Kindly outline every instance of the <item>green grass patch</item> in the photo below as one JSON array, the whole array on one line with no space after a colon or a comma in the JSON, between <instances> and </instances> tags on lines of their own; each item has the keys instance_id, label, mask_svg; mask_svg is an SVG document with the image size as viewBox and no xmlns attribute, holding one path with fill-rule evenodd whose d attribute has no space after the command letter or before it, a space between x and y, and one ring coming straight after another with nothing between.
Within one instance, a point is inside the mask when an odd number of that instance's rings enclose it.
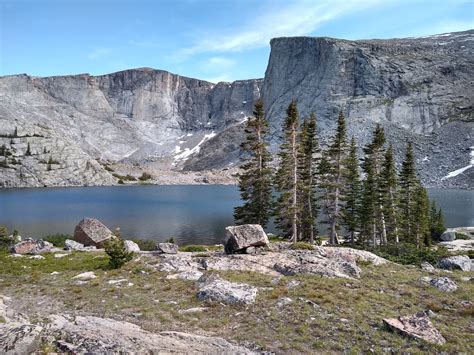
<instances>
[{"instance_id":1,"label":"green grass patch","mask_svg":"<svg viewBox=\"0 0 474 355\"><path fill-rule=\"evenodd\" d=\"M208 250L205 246L201 245L185 245L187 246L183 246L179 247L179 251L184 252L207 252Z\"/></svg>"},{"instance_id":2,"label":"green grass patch","mask_svg":"<svg viewBox=\"0 0 474 355\"><path fill-rule=\"evenodd\" d=\"M74 238L70 235L64 234L55 234L53 235L49 235L45 237L41 238L45 241L47 241L51 243L55 246L60 248L64 248L65 246L65 241L68 239L72 239Z\"/></svg>"},{"instance_id":3,"label":"green grass patch","mask_svg":"<svg viewBox=\"0 0 474 355\"><path fill-rule=\"evenodd\" d=\"M297 242L290 245L290 249L295 250L314 250L314 246L312 244L305 242L299 241L301 242Z\"/></svg>"}]
</instances>

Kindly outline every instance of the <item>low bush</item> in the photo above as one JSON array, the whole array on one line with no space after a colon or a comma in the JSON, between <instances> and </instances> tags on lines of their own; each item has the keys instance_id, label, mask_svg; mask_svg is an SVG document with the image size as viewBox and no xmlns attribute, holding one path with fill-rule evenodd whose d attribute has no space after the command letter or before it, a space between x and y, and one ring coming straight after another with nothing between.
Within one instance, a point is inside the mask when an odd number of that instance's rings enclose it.
<instances>
[{"instance_id":1,"label":"low bush","mask_svg":"<svg viewBox=\"0 0 474 355\"><path fill-rule=\"evenodd\" d=\"M64 234L55 234L53 235L49 235L45 237L41 238L45 241L47 241L51 243L55 246L60 248L64 248L65 246L65 241L68 239L72 239L74 238L70 235Z\"/></svg>"},{"instance_id":2,"label":"low bush","mask_svg":"<svg viewBox=\"0 0 474 355\"><path fill-rule=\"evenodd\" d=\"M435 248L421 247L418 250L414 244L406 243L399 243L397 244L392 244L384 246L379 246L375 248L356 244L347 246L370 251L371 252L386 259L400 264L409 265L419 265L423 262L428 262L435 265L440 259L450 256L449 252L445 247L439 246Z\"/></svg>"},{"instance_id":3,"label":"low bush","mask_svg":"<svg viewBox=\"0 0 474 355\"><path fill-rule=\"evenodd\" d=\"M297 250L314 250L314 246L311 244L307 242L303 242L302 241L298 242L291 244L290 249Z\"/></svg>"},{"instance_id":4,"label":"low bush","mask_svg":"<svg viewBox=\"0 0 474 355\"><path fill-rule=\"evenodd\" d=\"M201 245L189 245L185 246L179 247L179 251L184 252L207 252L208 250L205 246Z\"/></svg>"},{"instance_id":5,"label":"low bush","mask_svg":"<svg viewBox=\"0 0 474 355\"><path fill-rule=\"evenodd\" d=\"M455 232L456 241L457 240L470 240L471 238L467 235L463 233L459 232Z\"/></svg>"},{"instance_id":6,"label":"low bush","mask_svg":"<svg viewBox=\"0 0 474 355\"><path fill-rule=\"evenodd\" d=\"M109 267L113 269L117 269L121 267L126 263L133 259L134 252L128 252L125 248L124 241L118 238L107 242L105 246L105 251L109 258Z\"/></svg>"},{"instance_id":7,"label":"low bush","mask_svg":"<svg viewBox=\"0 0 474 355\"><path fill-rule=\"evenodd\" d=\"M151 179L152 177L149 173L145 172L143 172L141 176L139 178L140 181L146 181Z\"/></svg>"}]
</instances>

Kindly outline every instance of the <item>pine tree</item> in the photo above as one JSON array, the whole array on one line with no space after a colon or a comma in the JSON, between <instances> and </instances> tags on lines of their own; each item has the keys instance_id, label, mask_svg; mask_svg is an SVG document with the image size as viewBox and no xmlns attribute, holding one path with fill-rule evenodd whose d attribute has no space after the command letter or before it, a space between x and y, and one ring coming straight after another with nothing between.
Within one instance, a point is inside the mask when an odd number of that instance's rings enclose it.
<instances>
[{"instance_id":1,"label":"pine tree","mask_svg":"<svg viewBox=\"0 0 474 355\"><path fill-rule=\"evenodd\" d=\"M377 243L377 230L379 230L380 240L381 245L387 244L386 226L383 208L383 201L381 187L382 183L381 174L384 152L383 147L385 143L385 137L383 128L378 123L373 133L373 139L364 149L365 156L363 165L364 173L371 178L364 183L364 189L367 190L363 203L372 205L373 206L364 205L363 210L370 211L370 215L363 222L370 225L365 228L368 233L371 229L372 242L375 247Z\"/></svg>"},{"instance_id":2,"label":"pine tree","mask_svg":"<svg viewBox=\"0 0 474 355\"><path fill-rule=\"evenodd\" d=\"M377 226L376 219L376 208L377 194L378 192L376 188L376 177L374 165L372 159L365 159L363 163L363 168L365 176L363 183L360 213L360 221L362 238L367 243L371 238L373 246L376 246L376 230Z\"/></svg>"},{"instance_id":3,"label":"pine tree","mask_svg":"<svg viewBox=\"0 0 474 355\"><path fill-rule=\"evenodd\" d=\"M345 163L346 167L345 172L345 189L346 193L344 198L345 204L343 210L343 223L346 229L350 234L350 240L353 245L355 238L355 234L359 227L360 195L361 191L359 168L359 164L357 154L357 145L354 137L352 137L349 150L349 153Z\"/></svg>"},{"instance_id":4,"label":"pine tree","mask_svg":"<svg viewBox=\"0 0 474 355\"><path fill-rule=\"evenodd\" d=\"M272 158L267 149L266 136L268 132L268 122L264 116L264 108L262 100L258 100L255 104L253 113L253 117L248 119L245 131L246 133L246 140L242 143L241 147L244 153L242 169L243 173L239 175L239 188L243 205L235 208L234 217L237 224L245 224L249 223L258 224L265 228L271 215L272 201L272 170L269 164Z\"/></svg>"},{"instance_id":5,"label":"pine tree","mask_svg":"<svg viewBox=\"0 0 474 355\"><path fill-rule=\"evenodd\" d=\"M316 155L319 151L319 144L316 132L317 126L315 113L311 113L309 119L305 119L302 125L300 138L299 155L299 199L302 206L300 220L300 240L306 239L312 244L317 233L316 226L316 219L318 211L316 200L316 176L317 160Z\"/></svg>"},{"instance_id":6,"label":"pine tree","mask_svg":"<svg viewBox=\"0 0 474 355\"><path fill-rule=\"evenodd\" d=\"M31 152L30 143L28 143L26 152L25 153L26 156L30 156L31 154Z\"/></svg>"},{"instance_id":7,"label":"pine tree","mask_svg":"<svg viewBox=\"0 0 474 355\"><path fill-rule=\"evenodd\" d=\"M397 189L398 191L398 181L395 167L392 144L390 145L386 151L382 168L381 179L381 188L383 207L387 231L390 240L396 243L399 243L399 230L398 225L399 221L397 208L398 202Z\"/></svg>"},{"instance_id":8,"label":"pine tree","mask_svg":"<svg viewBox=\"0 0 474 355\"><path fill-rule=\"evenodd\" d=\"M438 240L441 235L445 230L444 219L441 208L438 210L436 205L435 200L432 200L430 211L430 219L429 217L430 231L431 239L434 240Z\"/></svg>"},{"instance_id":9,"label":"pine tree","mask_svg":"<svg viewBox=\"0 0 474 355\"><path fill-rule=\"evenodd\" d=\"M326 189L328 194L327 199L327 214L330 228L329 235L329 243L333 245L338 243L337 233L339 229L342 217L341 209L343 205L344 191L344 185L345 163L347 155L347 142L345 118L341 110L338 117L336 132L327 151L327 158L330 166Z\"/></svg>"},{"instance_id":10,"label":"pine tree","mask_svg":"<svg viewBox=\"0 0 474 355\"><path fill-rule=\"evenodd\" d=\"M414 200L414 209L413 213L415 217L415 243L417 248L421 247L423 242L424 245L429 246L431 243L429 224L429 201L426 189L420 184L418 184L415 189Z\"/></svg>"},{"instance_id":11,"label":"pine tree","mask_svg":"<svg viewBox=\"0 0 474 355\"><path fill-rule=\"evenodd\" d=\"M416 172L414 156L412 144L408 143L404 160L402 164L399 181L400 181L400 200L399 205L400 209L401 229L401 235L404 241L414 243L414 233L416 233L416 216L414 212L415 206L415 196L416 190L419 185Z\"/></svg>"},{"instance_id":12,"label":"pine tree","mask_svg":"<svg viewBox=\"0 0 474 355\"><path fill-rule=\"evenodd\" d=\"M275 178L275 182L276 188L280 195L277 202L277 208L276 212L278 228L282 230L284 234L290 236L291 241L296 242L298 237L298 219L299 211L298 196L298 148L299 116L296 101L292 100L286 111L287 116L284 122L283 129L283 143L281 144L279 153L280 163Z\"/></svg>"}]
</instances>

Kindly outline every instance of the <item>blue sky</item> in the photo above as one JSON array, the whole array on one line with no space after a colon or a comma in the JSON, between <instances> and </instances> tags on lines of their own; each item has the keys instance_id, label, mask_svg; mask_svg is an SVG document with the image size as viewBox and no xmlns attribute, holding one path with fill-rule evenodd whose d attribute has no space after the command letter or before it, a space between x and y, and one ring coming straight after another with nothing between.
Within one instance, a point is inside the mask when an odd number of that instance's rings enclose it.
<instances>
[{"instance_id":1,"label":"blue sky","mask_svg":"<svg viewBox=\"0 0 474 355\"><path fill-rule=\"evenodd\" d=\"M327 36L350 39L385 38L427 35L474 28L474 0L421 0L417 1L387 0L340 1L336 0L239 0L134 0L0 0L0 75L24 73L41 76L87 73L97 75L137 67L150 67L215 82L263 77L270 51L269 39L281 36Z\"/></svg>"}]
</instances>

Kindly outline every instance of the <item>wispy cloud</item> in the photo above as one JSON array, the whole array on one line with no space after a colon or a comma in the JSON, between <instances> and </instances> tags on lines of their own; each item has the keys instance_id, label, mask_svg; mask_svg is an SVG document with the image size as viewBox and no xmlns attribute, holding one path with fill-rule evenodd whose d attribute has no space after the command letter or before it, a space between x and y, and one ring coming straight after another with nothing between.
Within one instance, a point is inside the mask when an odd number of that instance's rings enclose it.
<instances>
[{"instance_id":1,"label":"wispy cloud","mask_svg":"<svg viewBox=\"0 0 474 355\"><path fill-rule=\"evenodd\" d=\"M201 63L201 68L206 71L214 72L218 71L225 70L232 68L236 63L236 61L235 60L219 56L214 56L216 57L211 57Z\"/></svg>"},{"instance_id":2,"label":"wispy cloud","mask_svg":"<svg viewBox=\"0 0 474 355\"><path fill-rule=\"evenodd\" d=\"M105 56L110 53L111 53L111 49L109 48L97 48L88 53L87 57L91 60L93 60L101 58Z\"/></svg>"},{"instance_id":3,"label":"wispy cloud","mask_svg":"<svg viewBox=\"0 0 474 355\"><path fill-rule=\"evenodd\" d=\"M192 46L183 49L176 54L175 59L179 60L183 60L196 54L210 52L232 52L261 47L268 45L270 38L286 36L295 36L306 35L312 33L324 23L351 12L374 6L383 2L382 0L347 0L343 1L337 0L325 0L321 1L307 0L300 0L290 5L269 11L268 13L257 17L250 23L243 24L241 28L228 29L227 34L217 35L210 35L195 42Z\"/></svg>"}]
</instances>

